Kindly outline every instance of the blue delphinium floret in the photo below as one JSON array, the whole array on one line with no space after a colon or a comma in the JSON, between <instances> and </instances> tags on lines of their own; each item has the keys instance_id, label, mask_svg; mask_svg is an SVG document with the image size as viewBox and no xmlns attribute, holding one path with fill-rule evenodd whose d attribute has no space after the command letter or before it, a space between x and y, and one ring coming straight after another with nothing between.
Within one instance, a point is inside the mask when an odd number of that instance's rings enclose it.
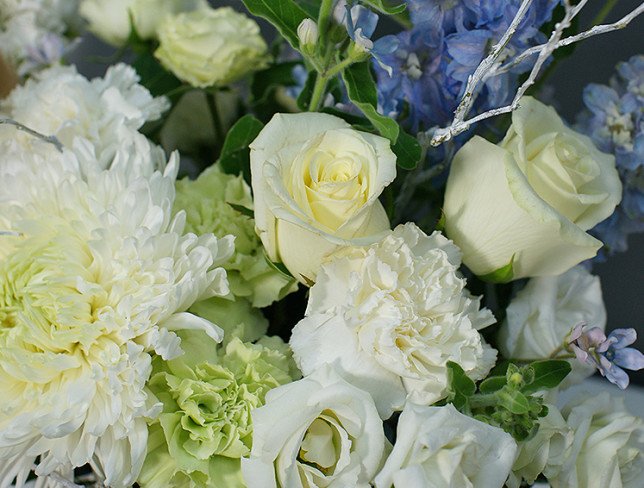
<instances>
[{"instance_id":1,"label":"blue delphinium floret","mask_svg":"<svg viewBox=\"0 0 644 488\"><path fill-rule=\"evenodd\" d=\"M426 129L436 126L444 126L449 123L464 91L468 78L488 53L491 46L501 38L514 18L522 0L407 0L408 7L413 25L413 29L401 33L397 36L400 42L398 49L389 55L383 56L381 61L392 68L391 76L383 70L378 70L379 99L383 113L403 118L412 130ZM522 51L530 46L545 42L546 37L537 29L549 20L559 0L535 0L504 52L504 56L511 56ZM508 103L516 90L518 74L527 70L529 63L521 63L511 72L489 79L478 96L474 110L479 111Z\"/></svg>"},{"instance_id":2,"label":"blue delphinium floret","mask_svg":"<svg viewBox=\"0 0 644 488\"><path fill-rule=\"evenodd\" d=\"M612 383L625 390L629 383L629 378L624 369L636 371L644 368L644 355L638 350L627 346L633 344L637 337L635 329L615 329L606 337L603 331L598 327L588 328L582 324L578 324L571 333L568 340L570 348L579 360L596 368Z\"/></svg>"},{"instance_id":3,"label":"blue delphinium floret","mask_svg":"<svg viewBox=\"0 0 644 488\"><path fill-rule=\"evenodd\" d=\"M577 129L589 135L601 151L616 155L616 163L623 185L623 200L611 217L594 228L591 233L604 242L605 247L598 257L599 261L605 260L606 255L627 250L627 235L644 231L644 55L635 55L627 62L620 63L617 67L617 74L610 81L609 85L591 84L585 88L583 97L586 109L578 115Z\"/></svg>"}]
</instances>

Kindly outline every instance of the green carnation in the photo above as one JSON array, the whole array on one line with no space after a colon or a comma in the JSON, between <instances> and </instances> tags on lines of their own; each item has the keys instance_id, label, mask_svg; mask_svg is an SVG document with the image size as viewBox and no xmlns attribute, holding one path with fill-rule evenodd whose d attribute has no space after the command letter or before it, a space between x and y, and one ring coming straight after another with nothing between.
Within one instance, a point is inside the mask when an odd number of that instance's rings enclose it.
<instances>
[{"instance_id":1,"label":"green carnation","mask_svg":"<svg viewBox=\"0 0 644 488\"><path fill-rule=\"evenodd\" d=\"M174 205L174 213L184 209L186 213L186 231L199 235L209 233L222 237L229 234L235 236L235 253L223 267L227 270L232 293L237 297L249 299L254 307L264 307L294 291L297 287L297 283L272 267L266 260L261 243L255 232L255 223L253 218L243 212L243 208L252 211L253 203L250 189L241 176L225 174L216 165L204 171L196 180L183 179L176 184L177 193Z\"/></svg>"},{"instance_id":2,"label":"green carnation","mask_svg":"<svg viewBox=\"0 0 644 488\"><path fill-rule=\"evenodd\" d=\"M237 338L232 339L227 346L211 352L210 359L194 364L194 358L203 359L207 353L197 335L195 341L187 340L192 332L184 331L182 345L186 355L168 362L155 358L153 374L148 384L149 388L163 404L163 412L151 427L147 455L139 480L142 487L229 487L244 486L241 475L240 458L250 453L252 438L251 411L263 405L266 393L271 389L290 382L295 378L290 353L283 342L274 343L275 339L264 341L260 344L244 343Z\"/></svg>"}]
</instances>

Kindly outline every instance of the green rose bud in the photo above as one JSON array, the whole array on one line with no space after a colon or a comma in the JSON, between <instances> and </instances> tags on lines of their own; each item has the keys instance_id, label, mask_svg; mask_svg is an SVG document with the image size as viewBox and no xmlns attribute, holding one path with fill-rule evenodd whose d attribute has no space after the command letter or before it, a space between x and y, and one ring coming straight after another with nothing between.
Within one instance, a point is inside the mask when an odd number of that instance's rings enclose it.
<instances>
[{"instance_id":1,"label":"green rose bud","mask_svg":"<svg viewBox=\"0 0 644 488\"><path fill-rule=\"evenodd\" d=\"M267 46L260 34L259 28L256 22L228 7L223 8L202 10L177 15L166 19L158 29L159 47L155 54L162 64L179 78L193 86L201 88L226 85L241 79L252 71L264 68L268 62Z\"/></svg>"}]
</instances>

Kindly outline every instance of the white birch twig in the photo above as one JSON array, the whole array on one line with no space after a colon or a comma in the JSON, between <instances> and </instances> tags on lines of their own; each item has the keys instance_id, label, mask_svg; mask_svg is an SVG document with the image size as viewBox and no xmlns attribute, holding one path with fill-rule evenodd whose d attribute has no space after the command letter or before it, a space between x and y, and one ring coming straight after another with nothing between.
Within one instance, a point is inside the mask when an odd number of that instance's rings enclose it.
<instances>
[{"instance_id":1,"label":"white birch twig","mask_svg":"<svg viewBox=\"0 0 644 488\"><path fill-rule=\"evenodd\" d=\"M19 130L23 131L47 143L54 145L59 152L63 152L63 145L55 136L51 135L48 136L34 130L10 118L4 117L0 117L0 124L6 124L15 126Z\"/></svg>"},{"instance_id":2,"label":"white birch twig","mask_svg":"<svg viewBox=\"0 0 644 488\"><path fill-rule=\"evenodd\" d=\"M508 62L500 66L493 62L501 54L494 51L501 42L494 46L491 54L480 63L475 72L477 77L472 76L468 81L468 86L451 123L448 127L434 130L430 142L432 146L438 146L470 128L475 123L499 115L511 112L517 108L522 97L530 86L534 84L543 65L550 55L559 48L599 34L603 34L624 28L634 19L644 12L644 2L630 13L615 23L596 26L582 33L562 39L563 32L586 4L589 0L583 0L576 5L571 5L569 0L564 0L565 11L564 18L555 27L547 43L528 49ZM509 105L489 110L466 120L464 119L474 100L474 94L469 89L488 79L506 72L529 57L538 53L538 56L527 79L519 88L513 100ZM503 37L512 29L512 24ZM520 7L526 5L525 0ZM515 20L520 15L518 11Z\"/></svg>"}]
</instances>

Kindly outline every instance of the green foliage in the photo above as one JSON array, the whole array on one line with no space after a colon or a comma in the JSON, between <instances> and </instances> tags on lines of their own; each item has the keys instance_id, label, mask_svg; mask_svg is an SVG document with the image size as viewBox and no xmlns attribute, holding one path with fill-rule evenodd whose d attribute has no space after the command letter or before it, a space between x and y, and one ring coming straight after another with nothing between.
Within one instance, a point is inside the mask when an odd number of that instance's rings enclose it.
<instances>
[{"instance_id":1,"label":"green foliage","mask_svg":"<svg viewBox=\"0 0 644 488\"><path fill-rule=\"evenodd\" d=\"M514 258L514 254L509 263L506 265L490 273L478 277L485 281L492 283L506 283L512 281L514 275L513 266Z\"/></svg>"},{"instance_id":2,"label":"green foliage","mask_svg":"<svg viewBox=\"0 0 644 488\"><path fill-rule=\"evenodd\" d=\"M459 410L479 420L501 428L518 440L524 440L532 436L538 428L539 419L547 414L547 409L543 404L543 398L534 395L536 392L558 386L572 369L568 361L556 360L546 360L532 363L521 367L509 362L501 368L497 368L494 375L487 378L480 383L477 390L474 382L468 377L457 363L448 362L448 395L446 401L453 404Z\"/></svg>"},{"instance_id":3,"label":"green foliage","mask_svg":"<svg viewBox=\"0 0 644 488\"><path fill-rule=\"evenodd\" d=\"M398 1L394 2L389 2L381 0L362 0L362 3L372 7L376 10L389 15L395 15L400 14L406 10L406 3Z\"/></svg>"},{"instance_id":4,"label":"green foliage","mask_svg":"<svg viewBox=\"0 0 644 488\"><path fill-rule=\"evenodd\" d=\"M397 155L397 165L403 169L410 170L416 168L422 156L422 149L417 139L414 137L401 130L397 141L392 147L392 151Z\"/></svg>"},{"instance_id":5,"label":"green foliage","mask_svg":"<svg viewBox=\"0 0 644 488\"><path fill-rule=\"evenodd\" d=\"M219 164L224 172L230 174L243 174L245 179L249 182L250 176L250 151L248 146L257 136L264 126L264 124L253 116L249 114L239 119L231 128L226 137L219 160Z\"/></svg>"},{"instance_id":6,"label":"green foliage","mask_svg":"<svg viewBox=\"0 0 644 488\"><path fill-rule=\"evenodd\" d=\"M252 14L265 19L277 28L280 33L291 45L295 49L299 49L299 40L297 34L297 29L300 23L310 15L292 0L242 0L248 11Z\"/></svg>"},{"instance_id":7,"label":"green foliage","mask_svg":"<svg viewBox=\"0 0 644 488\"><path fill-rule=\"evenodd\" d=\"M293 70L300 62L286 62L272 65L268 68L258 72L254 76L251 85L251 92L254 103L260 103L265 102L276 89L281 86L292 86L296 85L296 81L293 77Z\"/></svg>"},{"instance_id":8,"label":"green foliage","mask_svg":"<svg viewBox=\"0 0 644 488\"><path fill-rule=\"evenodd\" d=\"M349 98L363 113L383 137L385 137L395 144L398 138L400 130L398 124L392 119L377 112L377 91L375 83L370 70L370 65L368 61L354 64L346 69L343 73L343 78L346 85Z\"/></svg>"}]
</instances>

